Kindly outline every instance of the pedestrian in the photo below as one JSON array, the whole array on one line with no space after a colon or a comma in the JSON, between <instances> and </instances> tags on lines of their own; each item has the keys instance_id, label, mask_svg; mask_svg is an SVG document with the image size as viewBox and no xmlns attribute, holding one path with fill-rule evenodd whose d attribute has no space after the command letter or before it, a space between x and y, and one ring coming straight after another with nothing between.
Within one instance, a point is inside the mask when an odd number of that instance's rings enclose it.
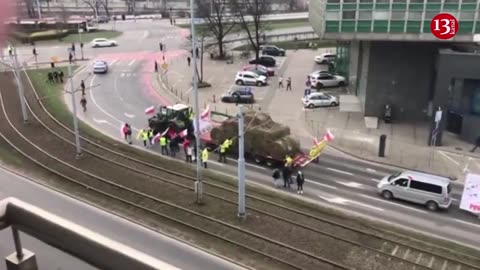
<instances>
[{"instance_id":1,"label":"pedestrian","mask_svg":"<svg viewBox=\"0 0 480 270\"><path fill-rule=\"evenodd\" d=\"M163 42L162 44L160 41L159 46L161 52L162 52L164 48Z\"/></svg>"},{"instance_id":2,"label":"pedestrian","mask_svg":"<svg viewBox=\"0 0 480 270\"><path fill-rule=\"evenodd\" d=\"M130 144L132 144L131 136L132 132L130 125L128 123L124 123L126 124L124 125L122 130L123 132L125 141L129 143Z\"/></svg>"},{"instance_id":3,"label":"pedestrian","mask_svg":"<svg viewBox=\"0 0 480 270\"><path fill-rule=\"evenodd\" d=\"M69 63L72 64L73 64L73 54L71 53L69 53Z\"/></svg>"},{"instance_id":4,"label":"pedestrian","mask_svg":"<svg viewBox=\"0 0 480 270\"><path fill-rule=\"evenodd\" d=\"M193 147L190 144L187 148L186 153L187 151L186 156L186 161L190 163L194 162L192 160Z\"/></svg>"},{"instance_id":5,"label":"pedestrian","mask_svg":"<svg viewBox=\"0 0 480 270\"><path fill-rule=\"evenodd\" d=\"M311 83L310 76L307 76L306 85L306 86L309 90L311 87Z\"/></svg>"},{"instance_id":6,"label":"pedestrian","mask_svg":"<svg viewBox=\"0 0 480 270\"><path fill-rule=\"evenodd\" d=\"M290 166L284 166L282 172L283 179L284 181L284 186L282 187L286 188L290 188Z\"/></svg>"},{"instance_id":7,"label":"pedestrian","mask_svg":"<svg viewBox=\"0 0 480 270\"><path fill-rule=\"evenodd\" d=\"M226 151L227 147L226 149L225 143L223 143L220 145L219 154L219 158L218 162L222 162L226 163Z\"/></svg>"},{"instance_id":8,"label":"pedestrian","mask_svg":"<svg viewBox=\"0 0 480 270\"><path fill-rule=\"evenodd\" d=\"M281 76L279 77L278 88L283 88L284 87L283 82L283 77Z\"/></svg>"},{"instance_id":9,"label":"pedestrian","mask_svg":"<svg viewBox=\"0 0 480 270\"><path fill-rule=\"evenodd\" d=\"M157 61L154 61L154 70L157 74L158 70L158 65Z\"/></svg>"},{"instance_id":10,"label":"pedestrian","mask_svg":"<svg viewBox=\"0 0 480 270\"><path fill-rule=\"evenodd\" d=\"M148 130L148 138L150 146L154 145L153 144L153 141L154 133L152 129L150 127Z\"/></svg>"},{"instance_id":11,"label":"pedestrian","mask_svg":"<svg viewBox=\"0 0 480 270\"><path fill-rule=\"evenodd\" d=\"M478 136L476 140L474 148L469 152L473 152L472 153L479 147L480 147L480 136Z\"/></svg>"},{"instance_id":12,"label":"pedestrian","mask_svg":"<svg viewBox=\"0 0 480 270\"><path fill-rule=\"evenodd\" d=\"M288 77L287 82L286 91L292 91L291 84L291 77Z\"/></svg>"},{"instance_id":13,"label":"pedestrian","mask_svg":"<svg viewBox=\"0 0 480 270\"><path fill-rule=\"evenodd\" d=\"M299 194L303 194L303 186L305 179L303 174L302 171L299 170L296 177L297 187L297 193Z\"/></svg>"},{"instance_id":14,"label":"pedestrian","mask_svg":"<svg viewBox=\"0 0 480 270\"><path fill-rule=\"evenodd\" d=\"M161 136L160 138L161 154L164 155L168 155L167 142L167 138L165 136Z\"/></svg>"},{"instance_id":15,"label":"pedestrian","mask_svg":"<svg viewBox=\"0 0 480 270\"><path fill-rule=\"evenodd\" d=\"M85 95L85 85L84 80L81 80L81 84L80 84L82 95Z\"/></svg>"},{"instance_id":16,"label":"pedestrian","mask_svg":"<svg viewBox=\"0 0 480 270\"><path fill-rule=\"evenodd\" d=\"M182 143L182 148L183 146L185 157L187 154L187 149L190 145L190 141L186 138L185 138Z\"/></svg>"},{"instance_id":17,"label":"pedestrian","mask_svg":"<svg viewBox=\"0 0 480 270\"><path fill-rule=\"evenodd\" d=\"M53 73L52 72L48 72L47 76L47 80L49 83L53 83L54 82L53 79Z\"/></svg>"},{"instance_id":18,"label":"pedestrian","mask_svg":"<svg viewBox=\"0 0 480 270\"><path fill-rule=\"evenodd\" d=\"M86 112L87 109L86 104L87 106L87 101L85 96L83 94L80 101L80 103L83 109L83 112Z\"/></svg>"},{"instance_id":19,"label":"pedestrian","mask_svg":"<svg viewBox=\"0 0 480 270\"><path fill-rule=\"evenodd\" d=\"M62 70L60 70L59 73L59 78L61 83L65 82L63 81L64 75L64 74Z\"/></svg>"},{"instance_id":20,"label":"pedestrian","mask_svg":"<svg viewBox=\"0 0 480 270\"><path fill-rule=\"evenodd\" d=\"M276 189L277 186L277 181L280 177L281 172L280 171L277 167L273 172L272 176L273 180L273 184Z\"/></svg>"},{"instance_id":21,"label":"pedestrian","mask_svg":"<svg viewBox=\"0 0 480 270\"><path fill-rule=\"evenodd\" d=\"M55 83L58 83L59 81L59 75L57 71L53 71L53 76Z\"/></svg>"},{"instance_id":22,"label":"pedestrian","mask_svg":"<svg viewBox=\"0 0 480 270\"><path fill-rule=\"evenodd\" d=\"M195 57L198 58L199 58L199 49L200 48L196 47L195 52Z\"/></svg>"},{"instance_id":23,"label":"pedestrian","mask_svg":"<svg viewBox=\"0 0 480 270\"><path fill-rule=\"evenodd\" d=\"M205 169L207 169L208 156L209 156L208 150L206 146L202 151L201 154L201 159L203 163Z\"/></svg>"},{"instance_id":24,"label":"pedestrian","mask_svg":"<svg viewBox=\"0 0 480 270\"><path fill-rule=\"evenodd\" d=\"M74 54L75 52L75 43L72 43L71 46L71 50Z\"/></svg>"},{"instance_id":25,"label":"pedestrian","mask_svg":"<svg viewBox=\"0 0 480 270\"><path fill-rule=\"evenodd\" d=\"M173 138L169 141L170 155L173 157L177 156L176 155L176 148L175 143L176 145L176 140L177 139Z\"/></svg>"},{"instance_id":26,"label":"pedestrian","mask_svg":"<svg viewBox=\"0 0 480 270\"><path fill-rule=\"evenodd\" d=\"M187 59L187 63L189 67L191 64L191 59L188 55Z\"/></svg>"},{"instance_id":27,"label":"pedestrian","mask_svg":"<svg viewBox=\"0 0 480 270\"><path fill-rule=\"evenodd\" d=\"M141 129L137 135L137 140L142 139L144 147L147 147L147 140L149 139L148 137L148 133L147 129Z\"/></svg>"},{"instance_id":28,"label":"pedestrian","mask_svg":"<svg viewBox=\"0 0 480 270\"><path fill-rule=\"evenodd\" d=\"M173 21L173 25L176 25L176 18L174 18Z\"/></svg>"},{"instance_id":29,"label":"pedestrian","mask_svg":"<svg viewBox=\"0 0 480 270\"><path fill-rule=\"evenodd\" d=\"M170 24L173 25L173 20L174 19L170 18Z\"/></svg>"}]
</instances>

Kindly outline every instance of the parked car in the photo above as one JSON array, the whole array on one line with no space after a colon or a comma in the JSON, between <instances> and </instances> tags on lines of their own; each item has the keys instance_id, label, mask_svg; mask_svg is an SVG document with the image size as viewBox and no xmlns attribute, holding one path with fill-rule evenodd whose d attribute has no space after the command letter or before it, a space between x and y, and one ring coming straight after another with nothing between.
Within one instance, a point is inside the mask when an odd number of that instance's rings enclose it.
<instances>
[{"instance_id":1,"label":"parked car","mask_svg":"<svg viewBox=\"0 0 480 270\"><path fill-rule=\"evenodd\" d=\"M285 56L286 54L286 53L285 49L280 48L274 45L262 45L261 48L262 54L276 56Z\"/></svg>"},{"instance_id":2,"label":"parked car","mask_svg":"<svg viewBox=\"0 0 480 270\"><path fill-rule=\"evenodd\" d=\"M93 65L93 73L96 74L104 74L108 72L108 63L106 61L102 60L96 60Z\"/></svg>"},{"instance_id":3,"label":"parked car","mask_svg":"<svg viewBox=\"0 0 480 270\"><path fill-rule=\"evenodd\" d=\"M93 40L92 40L91 44L92 48L101 47L110 47L117 46L117 42L113 40L111 40L104 38L98 38Z\"/></svg>"},{"instance_id":4,"label":"parked car","mask_svg":"<svg viewBox=\"0 0 480 270\"><path fill-rule=\"evenodd\" d=\"M265 67L266 66L260 65L247 65L242 68L243 71L250 71L256 73L257 75L270 76L274 76L275 74L275 73L274 69Z\"/></svg>"},{"instance_id":5,"label":"parked car","mask_svg":"<svg viewBox=\"0 0 480 270\"><path fill-rule=\"evenodd\" d=\"M271 56L265 55L261 55L257 61L257 59L253 59L249 61L249 64L258 64L262 65L266 67L274 67L276 64L276 59Z\"/></svg>"},{"instance_id":6,"label":"parked car","mask_svg":"<svg viewBox=\"0 0 480 270\"><path fill-rule=\"evenodd\" d=\"M98 19L94 19L95 22L95 20L99 23L108 23L109 21L109 17L104 15L101 15L96 18Z\"/></svg>"},{"instance_id":7,"label":"parked car","mask_svg":"<svg viewBox=\"0 0 480 270\"><path fill-rule=\"evenodd\" d=\"M255 85L259 86L268 84L267 83L267 77L262 75L257 75L256 73L249 71L240 71L242 72L238 72L235 78L235 83L239 85Z\"/></svg>"},{"instance_id":8,"label":"parked car","mask_svg":"<svg viewBox=\"0 0 480 270\"><path fill-rule=\"evenodd\" d=\"M310 76L311 85L316 88L329 87L343 86L347 83L345 77L337 75L333 75L328 73L321 73L319 74L314 76Z\"/></svg>"},{"instance_id":9,"label":"parked car","mask_svg":"<svg viewBox=\"0 0 480 270\"><path fill-rule=\"evenodd\" d=\"M245 88L239 89L232 89L230 90L226 93L222 95L221 100L222 102L231 103L229 102L240 103L245 103L250 104L255 102L254 95L249 87Z\"/></svg>"},{"instance_id":10,"label":"parked car","mask_svg":"<svg viewBox=\"0 0 480 270\"><path fill-rule=\"evenodd\" d=\"M330 71L324 70L318 70L316 71L315 71L311 73L308 75L310 78L314 77L318 77L320 75L334 75L329 72Z\"/></svg>"},{"instance_id":11,"label":"parked car","mask_svg":"<svg viewBox=\"0 0 480 270\"><path fill-rule=\"evenodd\" d=\"M314 57L315 62L319 64L327 64L334 61L336 58L336 54L332 53L323 53Z\"/></svg>"},{"instance_id":12,"label":"parked car","mask_svg":"<svg viewBox=\"0 0 480 270\"><path fill-rule=\"evenodd\" d=\"M320 92L310 93L309 95L302 98L302 102L304 106L304 107L309 108L321 107L326 106L335 106L339 105L338 99L336 97L326 94Z\"/></svg>"}]
</instances>

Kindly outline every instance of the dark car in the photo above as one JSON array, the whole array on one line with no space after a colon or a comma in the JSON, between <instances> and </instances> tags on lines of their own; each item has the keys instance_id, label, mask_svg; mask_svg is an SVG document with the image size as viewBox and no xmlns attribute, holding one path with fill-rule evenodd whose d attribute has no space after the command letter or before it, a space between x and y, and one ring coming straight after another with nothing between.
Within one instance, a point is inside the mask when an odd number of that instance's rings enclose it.
<instances>
[{"instance_id":1,"label":"dark car","mask_svg":"<svg viewBox=\"0 0 480 270\"><path fill-rule=\"evenodd\" d=\"M255 102L254 96L251 90L252 89L248 87L248 88L237 89L233 90L229 90L226 94L222 95L221 101L227 103L243 103L250 104Z\"/></svg>"},{"instance_id":2,"label":"dark car","mask_svg":"<svg viewBox=\"0 0 480 270\"><path fill-rule=\"evenodd\" d=\"M273 45L263 45L261 49L263 54L267 55L278 56L284 56L286 55L286 51L283 49Z\"/></svg>"},{"instance_id":3,"label":"dark car","mask_svg":"<svg viewBox=\"0 0 480 270\"><path fill-rule=\"evenodd\" d=\"M258 61L257 59L253 59L249 61L249 64L259 64L268 67L273 67L276 65L276 61L273 57L264 55L260 56L259 56Z\"/></svg>"},{"instance_id":4,"label":"dark car","mask_svg":"<svg viewBox=\"0 0 480 270\"><path fill-rule=\"evenodd\" d=\"M265 67L266 66L260 65L247 65L242 68L243 71L250 71L255 73L259 75L262 75L270 77L275 75L275 73L274 69Z\"/></svg>"},{"instance_id":5,"label":"dark car","mask_svg":"<svg viewBox=\"0 0 480 270\"><path fill-rule=\"evenodd\" d=\"M102 15L100 16L98 16L96 20L98 23L108 23L109 21L109 17Z\"/></svg>"}]
</instances>

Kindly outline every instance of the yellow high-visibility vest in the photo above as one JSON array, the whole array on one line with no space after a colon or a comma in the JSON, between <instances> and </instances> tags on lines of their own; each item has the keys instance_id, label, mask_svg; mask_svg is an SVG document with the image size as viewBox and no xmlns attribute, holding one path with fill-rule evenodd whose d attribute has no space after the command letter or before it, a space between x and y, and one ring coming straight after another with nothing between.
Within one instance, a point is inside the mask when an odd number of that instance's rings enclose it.
<instances>
[{"instance_id":1,"label":"yellow high-visibility vest","mask_svg":"<svg viewBox=\"0 0 480 270\"><path fill-rule=\"evenodd\" d=\"M153 137L154 135L153 130L150 130L148 133L149 138L150 137Z\"/></svg>"},{"instance_id":2,"label":"yellow high-visibility vest","mask_svg":"<svg viewBox=\"0 0 480 270\"><path fill-rule=\"evenodd\" d=\"M208 152L207 148L206 148L202 151L202 155L201 158L202 156L202 161L205 162L208 160L209 153Z\"/></svg>"},{"instance_id":3,"label":"yellow high-visibility vest","mask_svg":"<svg viewBox=\"0 0 480 270\"><path fill-rule=\"evenodd\" d=\"M145 130L142 134L143 141L144 140L148 140L149 138L148 132L146 131Z\"/></svg>"},{"instance_id":4,"label":"yellow high-visibility vest","mask_svg":"<svg viewBox=\"0 0 480 270\"><path fill-rule=\"evenodd\" d=\"M163 137L160 137L160 145L162 146L166 146L167 145L167 141L165 137L161 136Z\"/></svg>"},{"instance_id":5,"label":"yellow high-visibility vest","mask_svg":"<svg viewBox=\"0 0 480 270\"><path fill-rule=\"evenodd\" d=\"M287 155L285 159L285 165L287 166L291 165L291 164L293 161L293 159L289 156Z\"/></svg>"},{"instance_id":6,"label":"yellow high-visibility vest","mask_svg":"<svg viewBox=\"0 0 480 270\"><path fill-rule=\"evenodd\" d=\"M227 148L223 143L220 147L220 153L225 153Z\"/></svg>"},{"instance_id":7,"label":"yellow high-visibility vest","mask_svg":"<svg viewBox=\"0 0 480 270\"><path fill-rule=\"evenodd\" d=\"M136 137L138 141L143 135L144 131L144 129L141 129L137 135Z\"/></svg>"}]
</instances>

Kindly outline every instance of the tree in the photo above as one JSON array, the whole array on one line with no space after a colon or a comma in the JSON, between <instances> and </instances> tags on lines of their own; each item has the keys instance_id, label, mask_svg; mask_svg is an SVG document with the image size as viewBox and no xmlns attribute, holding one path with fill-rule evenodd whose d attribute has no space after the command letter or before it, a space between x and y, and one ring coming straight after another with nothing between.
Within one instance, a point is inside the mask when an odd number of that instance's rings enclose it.
<instances>
[{"instance_id":1,"label":"tree","mask_svg":"<svg viewBox=\"0 0 480 270\"><path fill-rule=\"evenodd\" d=\"M110 18L109 1L110 0L102 0L101 2L100 0L100 5L103 6L103 7L105 11L106 16L109 18Z\"/></svg>"},{"instance_id":2,"label":"tree","mask_svg":"<svg viewBox=\"0 0 480 270\"><path fill-rule=\"evenodd\" d=\"M126 0L127 8L127 13L130 14L134 14L136 6L136 0Z\"/></svg>"},{"instance_id":3,"label":"tree","mask_svg":"<svg viewBox=\"0 0 480 270\"><path fill-rule=\"evenodd\" d=\"M235 29L236 25L235 17L228 13L229 5L225 0L196 0L198 16L204 19L207 28L211 31L213 36L216 40L217 46L218 46L219 58L225 58L224 43L224 39L231 31Z\"/></svg>"},{"instance_id":4,"label":"tree","mask_svg":"<svg viewBox=\"0 0 480 270\"><path fill-rule=\"evenodd\" d=\"M102 4L102 0L84 0L85 5L86 4L91 8L92 8L94 14L98 14L98 10Z\"/></svg>"},{"instance_id":5,"label":"tree","mask_svg":"<svg viewBox=\"0 0 480 270\"><path fill-rule=\"evenodd\" d=\"M25 6L27 10L27 12L29 17L32 18L36 17L35 6L33 0L26 0L24 1L25 5Z\"/></svg>"},{"instance_id":6,"label":"tree","mask_svg":"<svg viewBox=\"0 0 480 270\"><path fill-rule=\"evenodd\" d=\"M188 51L193 59L193 57L197 57L196 52L197 47L199 51L198 57L200 61L195 68L196 77L198 80L199 85L210 85L206 82L204 82L204 54L206 49L213 39L210 37L211 33L208 28L203 30L199 30L195 32L196 38L196 48L192 48L192 36L190 35L187 40L188 40L188 44L185 46Z\"/></svg>"},{"instance_id":7,"label":"tree","mask_svg":"<svg viewBox=\"0 0 480 270\"><path fill-rule=\"evenodd\" d=\"M255 52L256 59L258 59L260 54L261 36L264 32L264 23L263 19L266 14L268 14L271 8L271 4L270 0L230 0L231 7L231 11L238 20L240 26L244 31L247 35L250 44Z\"/></svg>"}]
</instances>

